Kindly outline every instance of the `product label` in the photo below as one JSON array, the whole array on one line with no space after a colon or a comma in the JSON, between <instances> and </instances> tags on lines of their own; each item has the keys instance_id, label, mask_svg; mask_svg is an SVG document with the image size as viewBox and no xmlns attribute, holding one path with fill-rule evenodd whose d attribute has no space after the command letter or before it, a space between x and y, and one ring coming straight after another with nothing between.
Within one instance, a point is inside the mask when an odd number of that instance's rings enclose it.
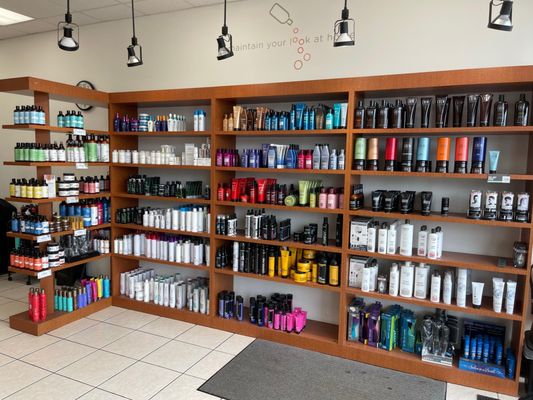
<instances>
[{"instance_id":1,"label":"product label","mask_svg":"<svg viewBox=\"0 0 533 400\"><path fill-rule=\"evenodd\" d=\"M488 177L487 182L490 183L504 183L506 184L511 182L511 178L509 175L505 175L489 174Z\"/></svg>"},{"instance_id":2,"label":"product label","mask_svg":"<svg viewBox=\"0 0 533 400\"><path fill-rule=\"evenodd\" d=\"M52 275L52 273L51 269L47 269L42 271L37 274L37 279L42 279L48 277Z\"/></svg>"},{"instance_id":3,"label":"product label","mask_svg":"<svg viewBox=\"0 0 533 400\"><path fill-rule=\"evenodd\" d=\"M76 163L76 169L88 169L88 164L86 163Z\"/></svg>"},{"instance_id":4,"label":"product label","mask_svg":"<svg viewBox=\"0 0 533 400\"><path fill-rule=\"evenodd\" d=\"M72 132L74 136L75 135L82 136L86 136L86 130L84 129L74 128Z\"/></svg>"},{"instance_id":5,"label":"product label","mask_svg":"<svg viewBox=\"0 0 533 400\"><path fill-rule=\"evenodd\" d=\"M42 243L47 242L52 240L50 234L46 234L48 235L43 235L37 236L36 241L38 243Z\"/></svg>"},{"instance_id":6,"label":"product label","mask_svg":"<svg viewBox=\"0 0 533 400\"><path fill-rule=\"evenodd\" d=\"M79 230L74 230L74 235L75 237L82 236L86 235L87 230L85 229L77 229Z\"/></svg>"},{"instance_id":7,"label":"product label","mask_svg":"<svg viewBox=\"0 0 533 400\"><path fill-rule=\"evenodd\" d=\"M66 198L66 203L68 204L72 204L79 203L79 198L76 196L70 196Z\"/></svg>"}]
</instances>

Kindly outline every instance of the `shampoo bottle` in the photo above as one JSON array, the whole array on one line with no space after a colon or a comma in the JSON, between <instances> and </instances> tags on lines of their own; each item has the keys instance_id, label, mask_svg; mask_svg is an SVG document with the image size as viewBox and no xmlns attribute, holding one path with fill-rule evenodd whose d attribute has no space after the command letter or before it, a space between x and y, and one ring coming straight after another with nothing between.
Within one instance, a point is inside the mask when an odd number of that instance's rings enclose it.
<instances>
[{"instance_id":1,"label":"shampoo bottle","mask_svg":"<svg viewBox=\"0 0 533 400\"><path fill-rule=\"evenodd\" d=\"M388 233L387 242L387 254L396 254L396 247L397 241L396 237L397 232L396 229L397 223L396 221L390 225Z\"/></svg>"},{"instance_id":2,"label":"shampoo bottle","mask_svg":"<svg viewBox=\"0 0 533 400\"><path fill-rule=\"evenodd\" d=\"M378 253L383 254L387 254L388 236L388 224L384 221L378 232Z\"/></svg>"},{"instance_id":3,"label":"shampoo bottle","mask_svg":"<svg viewBox=\"0 0 533 400\"><path fill-rule=\"evenodd\" d=\"M413 296L414 269L413 265L409 262L404 263L401 268L400 285L400 296L409 298Z\"/></svg>"},{"instance_id":4,"label":"shampoo bottle","mask_svg":"<svg viewBox=\"0 0 533 400\"><path fill-rule=\"evenodd\" d=\"M436 272L432 275L431 282L431 292L430 301L436 303L440 302L441 282L441 278L440 273Z\"/></svg>"},{"instance_id":5,"label":"shampoo bottle","mask_svg":"<svg viewBox=\"0 0 533 400\"><path fill-rule=\"evenodd\" d=\"M376 250L376 246L377 228L378 224L371 223L368 228L367 231L367 251L370 252L375 252Z\"/></svg>"},{"instance_id":6,"label":"shampoo bottle","mask_svg":"<svg viewBox=\"0 0 533 400\"><path fill-rule=\"evenodd\" d=\"M519 100L515 105L514 126L527 126L529 121L529 103L526 99L526 95L521 92Z\"/></svg>"},{"instance_id":7,"label":"shampoo bottle","mask_svg":"<svg viewBox=\"0 0 533 400\"><path fill-rule=\"evenodd\" d=\"M414 297L420 299L426 299L427 297L428 278L429 272L429 268L425 263L420 263L420 265L416 267L415 271L414 292Z\"/></svg>"},{"instance_id":8,"label":"shampoo bottle","mask_svg":"<svg viewBox=\"0 0 533 400\"><path fill-rule=\"evenodd\" d=\"M399 278L400 272L399 274L398 264L394 263L392 263L390 271L389 284L389 295L394 296L394 297L398 296L399 288Z\"/></svg>"},{"instance_id":9,"label":"shampoo bottle","mask_svg":"<svg viewBox=\"0 0 533 400\"><path fill-rule=\"evenodd\" d=\"M467 284L468 278L467 279L468 272L467 274L467 269L458 269L457 274L456 298L457 306L462 307L466 307Z\"/></svg>"},{"instance_id":10,"label":"shampoo bottle","mask_svg":"<svg viewBox=\"0 0 533 400\"><path fill-rule=\"evenodd\" d=\"M428 258L433 259L437 259L438 257L438 235L435 231L435 229L432 229L430 234L428 236L428 247L427 254Z\"/></svg>"},{"instance_id":11,"label":"shampoo bottle","mask_svg":"<svg viewBox=\"0 0 533 400\"><path fill-rule=\"evenodd\" d=\"M441 258L442 257L443 245L443 232L441 227L439 226L435 228L435 232L437 233L438 237L438 243L437 254L437 258Z\"/></svg>"},{"instance_id":12,"label":"shampoo bottle","mask_svg":"<svg viewBox=\"0 0 533 400\"><path fill-rule=\"evenodd\" d=\"M317 170L320 169L321 163L321 153L320 146L319 144L315 144L315 147L313 151L313 169Z\"/></svg>"},{"instance_id":13,"label":"shampoo bottle","mask_svg":"<svg viewBox=\"0 0 533 400\"><path fill-rule=\"evenodd\" d=\"M494 104L493 123L494 126L507 126L508 110L508 104L505 100L504 95L501 94L498 101Z\"/></svg>"},{"instance_id":14,"label":"shampoo bottle","mask_svg":"<svg viewBox=\"0 0 533 400\"><path fill-rule=\"evenodd\" d=\"M444 276L443 287L443 300L444 304L446 304L450 305L451 303L453 288L453 283L452 272L450 271L446 271Z\"/></svg>"},{"instance_id":15,"label":"shampoo bottle","mask_svg":"<svg viewBox=\"0 0 533 400\"><path fill-rule=\"evenodd\" d=\"M400 239L400 254L406 256L412 256L413 238L413 226L408 219L404 221L406 222L401 226Z\"/></svg>"},{"instance_id":16,"label":"shampoo bottle","mask_svg":"<svg viewBox=\"0 0 533 400\"><path fill-rule=\"evenodd\" d=\"M321 152L321 158L320 169L327 170L329 165L329 159L330 155L329 148L328 144L324 144L322 147Z\"/></svg>"},{"instance_id":17,"label":"shampoo bottle","mask_svg":"<svg viewBox=\"0 0 533 400\"><path fill-rule=\"evenodd\" d=\"M428 237L427 226L423 225L420 230L418 236L417 255L421 257L426 257L427 255L427 245Z\"/></svg>"}]
</instances>

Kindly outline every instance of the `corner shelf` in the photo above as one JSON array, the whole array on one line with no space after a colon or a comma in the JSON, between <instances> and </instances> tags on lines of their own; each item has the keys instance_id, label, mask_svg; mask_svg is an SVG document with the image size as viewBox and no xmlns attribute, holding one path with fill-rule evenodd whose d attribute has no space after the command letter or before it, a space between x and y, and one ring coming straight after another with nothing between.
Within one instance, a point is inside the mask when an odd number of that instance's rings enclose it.
<instances>
[{"instance_id":1,"label":"corner shelf","mask_svg":"<svg viewBox=\"0 0 533 400\"><path fill-rule=\"evenodd\" d=\"M19 238L25 240L34 241L39 242L39 237L48 235L48 234L42 235L35 235L10 231L6 233L6 237ZM83 228L87 231L91 231L103 229L111 229L111 224L107 222L106 224L102 224L94 226ZM49 234L51 238L54 238L74 234L75 230L67 230L65 231L55 232Z\"/></svg>"},{"instance_id":2,"label":"corner shelf","mask_svg":"<svg viewBox=\"0 0 533 400\"><path fill-rule=\"evenodd\" d=\"M18 124L16 125L2 125L2 129L9 130L20 130L33 131L38 130L63 133L72 134L74 128L61 127L46 125L24 124ZM88 134L101 135L109 135L109 131L96 130L83 128Z\"/></svg>"},{"instance_id":3,"label":"corner shelf","mask_svg":"<svg viewBox=\"0 0 533 400\"><path fill-rule=\"evenodd\" d=\"M6 197L5 200L10 202L14 202L34 204L47 204L57 202L67 201L67 197L58 197L42 199L35 199L12 197ZM110 192L102 192L94 194L80 194L76 196L68 196L70 197L74 197L80 200L87 199L95 199L99 198L110 197Z\"/></svg>"},{"instance_id":4,"label":"corner shelf","mask_svg":"<svg viewBox=\"0 0 533 400\"><path fill-rule=\"evenodd\" d=\"M77 261L63 264L62 266L51 268L50 269L52 273L78 266L87 263L96 261L110 257L110 254L101 254L97 256L90 257ZM38 278L38 273L44 270L38 271L28 269L15 267L13 266L9 266L8 269L9 272L17 273L28 276Z\"/></svg>"}]
</instances>

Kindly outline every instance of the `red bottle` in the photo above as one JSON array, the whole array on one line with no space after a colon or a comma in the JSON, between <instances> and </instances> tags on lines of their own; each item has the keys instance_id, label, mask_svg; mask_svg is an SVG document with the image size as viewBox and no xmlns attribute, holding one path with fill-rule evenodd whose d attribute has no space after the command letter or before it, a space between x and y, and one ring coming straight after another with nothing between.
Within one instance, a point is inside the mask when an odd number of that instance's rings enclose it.
<instances>
[{"instance_id":1,"label":"red bottle","mask_svg":"<svg viewBox=\"0 0 533 400\"><path fill-rule=\"evenodd\" d=\"M42 321L46 320L47 314L47 305L46 294L44 290L45 289L41 289L39 296L40 316L40 320Z\"/></svg>"},{"instance_id":2,"label":"red bottle","mask_svg":"<svg viewBox=\"0 0 533 400\"><path fill-rule=\"evenodd\" d=\"M31 287L28 293L28 313L30 320L32 317L32 301L34 289L32 288Z\"/></svg>"},{"instance_id":3,"label":"red bottle","mask_svg":"<svg viewBox=\"0 0 533 400\"><path fill-rule=\"evenodd\" d=\"M36 291L34 291L31 297L31 315L30 317L33 322L38 322L40 317L39 293Z\"/></svg>"}]
</instances>

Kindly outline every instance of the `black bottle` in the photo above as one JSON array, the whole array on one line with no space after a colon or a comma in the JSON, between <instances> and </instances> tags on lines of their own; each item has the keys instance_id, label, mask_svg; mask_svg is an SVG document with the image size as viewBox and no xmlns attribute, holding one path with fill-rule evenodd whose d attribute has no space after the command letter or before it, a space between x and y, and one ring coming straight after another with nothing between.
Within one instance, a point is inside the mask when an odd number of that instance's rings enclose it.
<instances>
[{"instance_id":1,"label":"black bottle","mask_svg":"<svg viewBox=\"0 0 533 400\"><path fill-rule=\"evenodd\" d=\"M518 100L515 105L514 126L527 126L529 119L529 103L526 99L526 95L522 92L520 95L519 102Z\"/></svg>"},{"instance_id":2,"label":"black bottle","mask_svg":"<svg viewBox=\"0 0 533 400\"><path fill-rule=\"evenodd\" d=\"M335 240L335 244L337 247L341 247L342 245L342 230L343 226L342 221L342 215L340 214L338 215L337 216L336 223Z\"/></svg>"},{"instance_id":3,"label":"black bottle","mask_svg":"<svg viewBox=\"0 0 533 400\"><path fill-rule=\"evenodd\" d=\"M370 105L365 111L365 128L368 129L375 129L377 125L377 105L375 101L371 99L370 104Z\"/></svg>"},{"instance_id":4,"label":"black bottle","mask_svg":"<svg viewBox=\"0 0 533 400\"><path fill-rule=\"evenodd\" d=\"M507 126L508 108L508 104L505 100L504 95L501 94L498 101L494 104L493 125L496 126Z\"/></svg>"},{"instance_id":5,"label":"black bottle","mask_svg":"<svg viewBox=\"0 0 533 400\"><path fill-rule=\"evenodd\" d=\"M361 99L359 102L358 100L358 105L355 111L355 129L361 129L365 128L365 112L364 103Z\"/></svg>"},{"instance_id":6,"label":"black bottle","mask_svg":"<svg viewBox=\"0 0 533 400\"><path fill-rule=\"evenodd\" d=\"M390 108L388 103L384 100L382 100L382 104L380 108L379 106L378 113L378 128L382 129L386 129L389 128L389 116Z\"/></svg>"},{"instance_id":7,"label":"black bottle","mask_svg":"<svg viewBox=\"0 0 533 400\"><path fill-rule=\"evenodd\" d=\"M324 217L323 221L322 230L322 245L327 246L329 243L329 222L328 217Z\"/></svg>"},{"instance_id":8,"label":"black bottle","mask_svg":"<svg viewBox=\"0 0 533 400\"><path fill-rule=\"evenodd\" d=\"M390 126L392 128L405 128L405 108L401 99L397 99L396 102L395 106L392 113L392 120Z\"/></svg>"}]
</instances>

